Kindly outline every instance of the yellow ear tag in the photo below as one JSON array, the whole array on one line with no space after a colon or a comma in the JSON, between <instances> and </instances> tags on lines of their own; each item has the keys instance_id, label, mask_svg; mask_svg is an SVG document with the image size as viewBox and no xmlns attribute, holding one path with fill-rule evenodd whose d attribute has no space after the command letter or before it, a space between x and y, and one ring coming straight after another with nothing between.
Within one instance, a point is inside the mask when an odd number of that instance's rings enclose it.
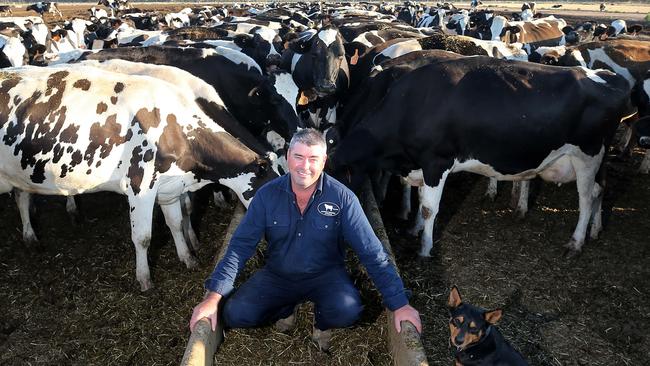
<instances>
[{"instance_id":1,"label":"yellow ear tag","mask_svg":"<svg viewBox=\"0 0 650 366\"><path fill-rule=\"evenodd\" d=\"M303 92L302 91L300 97L298 101L298 105L302 105L300 106L307 105L309 103L309 99L307 98Z\"/></svg>"},{"instance_id":2,"label":"yellow ear tag","mask_svg":"<svg viewBox=\"0 0 650 366\"><path fill-rule=\"evenodd\" d=\"M351 58L350 63L352 65L356 65L358 61L359 57L358 53L360 52L358 51L360 50L356 49L354 54Z\"/></svg>"}]
</instances>

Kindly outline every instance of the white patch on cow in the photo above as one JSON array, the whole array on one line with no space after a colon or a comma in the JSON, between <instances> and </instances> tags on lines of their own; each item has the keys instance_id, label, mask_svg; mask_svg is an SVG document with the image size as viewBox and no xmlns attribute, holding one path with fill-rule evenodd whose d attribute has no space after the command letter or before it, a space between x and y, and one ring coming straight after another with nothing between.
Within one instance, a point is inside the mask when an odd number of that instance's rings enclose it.
<instances>
[{"instance_id":1,"label":"white patch on cow","mask_svg":"<svg viewBox=\"0 0 650 366\"><path fill-rule=\"evenodd\" d=\"M500 58L509 60L528 61L528 54L522 48L522 43L514 43L508 44L499 40L482 40L465 36L458 36L462 39L471 42L485 50L490 57Z\"/></svg>"},{"instance_id":2,"label":"white patch on cow","mask_svg":"<svg viewBox=\"0 0 650 366\"><path fill-rule=\"evenodd\" d=\"M140 75L153 77L171 83L175 85L185 92L187 99L194 100L198 97L214 102L225 109L227 109L223 101L217 91L210 85L201 79L184 70L172 66L162 65L157 65L145 63L127 61L119 59L113 59L102 62L92 60L80 62L79 65L89 66L124 74L131 75ZM221 127L215 124L213 130L216 132L225 131Z\"/></svg>"},{"instance_id":3,"label":"white patch on cow","mask_svg":"<svg viewBox=\"0 0 650 366\"><path fill-rule=\"evenodd\" d=\"M205 40L201 42L211 45L215 47L223 47L232 49L237 51L241 51L243 49L234 43L236 42L229 40Z\"/></svg>"},{"instance_id":4,"label":"white patch on cow","mask_svg":"<svg viewBox=\"0 0 650 366\"><path fill-rule=\"evenodd\" d=\"M452 172L457 172L464 171L471 172L489 177L493 177L499 180L526 180L534 178L538 176L547 181L558 183L567 183L576 180L576 173L571 164L571 156L586 156L579 147L571 144L566 144L556 150L552 150L549 154L540 164L537 168L531 169L515 174L503 174L497 171L491 166L474 159L468 159L464 161L455 160L454 164L452 168Z\"/></svg>"},{"instance_id":5,"label":"white patch on cow","mask_svg":"<svg viewBox=\"0 0 650 366\"><path fill-rule=\"evenodd\" d=\"M492 23L490 28L491 34L491 39L489 40L500 40L500 35L505 26L509 23L508 22L506 18L502 16L495 16Z\"/></svg>"},{"instance_id":6,"label":"white patch on cow","mask_svg":"<svg viewBox=\"0 0 650 366\"><path fill-rule=\"evenodd\" d=\"M157 33L159 34L150 35L149 38L142 42L142 46L145 47L156 45L161 45L165 42L166 42L169 36L168 34L161 31L151 31L151 33Z\"/></svg>"},{"instance_id":7,"label":"white patch on cow","mask_svg":"<svg viewBox=\"0 0 650 366\"><path fill-rule=\"evenodd\" d=\"M262 26L258 26L261 28L256 29L255 33L260 35L261 38L272 44L277 34L276 31L270 28Z\"/></svg>"},{"instance_id":8,"label":"white patch on cow","mask_svg":"<svg viewBox=\"0 0 650 366\"><path fill-rule=\"evenodd\" d=\"M604 51L602 47L594 50L586 49L589 55L590 61L587 67L591 69L593 68L596 61L599 61L609 66L612 70L614 72L626 78L631 87L634 86L636 80L627 68L619 65Z\"/></svg>"},{"instance_id":9,"label":"white patch on cow","mask_svg":"<svg viewBox=\"0 0 650 366\"><path fill-rule=\"evenodd\" d=\"M244 205L247 209L250 203L250 199L243 198L243 193L253 188L251 184L253 178L255 178L255 173L244 173L232 178L225 178L219 179L219 183L228 187L234 191L237 195L240 200Z\"/></svg>"},{"instance_id":10,"label":"white patch on cow","mask_svg":"<svg viewBox=\"0 0 650 366\"><path fill-rule=\"evenodd\" d=\"M592 70L588 68L582 67L580 67L585 73L588 78L595 82L600 83L606 84L606 81L600 77L597 73L598 72L611 72L611 71L603 69Z\"/></svg>"},{"instance_id":11,"label":"white patch on cow","mask_svg":"<svg viewBox=\"0 0 650 366\"><path fill-rule=\"evenodd\" d=\"M377 35L378 31L374 30L376 31L370 31L362 33L353 40L353 42L358 42L368 47L373 47L374 45L366 37L368 34Z\"/></svg>"},{"instance_id":12,"label":"white patch on cow","mask_svg":"<svg viewBox=\"0 0 650 366\"><path fill-rule=\"evenodd\" d=\"M318 36L321 41L327 46L329 47L330 45L336 41L336 37L338 33L338 31L334 29L325 29L327 30L322 30L318 32Z\"/></svg>"},{"instance_id":13,"label":"white patch on cow","mask_svg":"<svg viewBox=\"0 0 650 366\"><path fill-rule=\"evenodd\" d=\"M296 105L298 98L299 90L292 77L290 73L283 72L275 74L275 82L274 86L277 92L286 100L297 114Z\"/></svg>"},{"instance_id":14,"label":"white patch on cow","mask_svg":"<svg viewBox=\"0 0 650 366\"><path fill-rule=\"evenodd\" d=\"M569 54L583 67L587 67L586 61L584 59L581 52L578 50L574 50Z\"/></svg>"},{"instance_id":15,"label":"white patch on cow","mask_svg":"<svg viewBox=\"0 0 650 366\"><path fill-rule=\"evenodd\" d=\"M294 53L292 57L291 66L291 72L293 73L297 64L302 56L302 54L296 53Z\"/></svg>"},{"instance_id":16,"label":"white patch on cow","mask_svg":"<svg viewBox=\"0 0 650 366\"><path fill-rule=\"evenodd\" d=\"M260 67L255 60L244 54L238 51L224 47L219 46L214 49L203 49L203 58L217 54L225 57L237 64L242 64L246 65L250 68L257 70L261 75L262 72Z\"/></svg>"},{"instance_id":17,"label":"white patch on cow","mask_svg":"<svg viewBox=\"0 0 650 366\"><path fill-rule=\"evenodd\" d=\"M529 21L533 19L533 14L532 10L528 9L526 9L522 11L520 15L522 20L525 21Z\"/></svg>"},{"instance_id":18,"label":"white patch on cow","mask_svg":"<svg viewBox=\"0 0 650 366\"><path fill-rule=\"evenodd\" d=\"M61 64L65 64L78 59L85 53L91 53L89 52L95 53L101 50L92 50L76 49L66 52L62 52L55 54L49 53L44 55L45 59L50 66Z\"/></svg>"},{"instance_id":19,"label":"white patch on cow","mask_svg":"<svg viewBox=\"0 0 650 366\"><path fill-rule=\"evenodd\" d=\"M5 37L4 35L0 35L0 48L2 48L2 52L5 54L12 66L22 66L24 61L24 57L26 49L22 42L16 37Z\"/></svg>"},{"instance_id":20,"label":"white patch on cow","mask_svg":"<svg viewBox=\"0 0 650 366\"><path fill-rule=\"evenodd\" d=\"M623 20L620 19L612 21L611 25L615 30L615 35L617 35L627 29L626 26L626 22Z\"/></svg>"},{"instance_id":21,"label":"white patch on cow","mask_svg":"<svg viewBox=\"0 0 650 366\"><path fill-rule=\"evenodd\" d=\"M286 144L286 140L276 132L272 130L271 130L266 133L266 138L267 142L271 145L273 151L276 152L279 150L284 148Z\"/></svg>"},{"instance_id":22,"label":"white patch on cow","mask_svg":"<svg viewBox=\"0 0 650 366\"><path fill-rule=\"evenodd\" d=\"M412 39L406 41L397 43L390 46L383 50L380 54L391 59L407 54L411 52L422 50L422 46L417 39ZM375 59L373 59L373 64L376 64Z\"/></svg>"}]
</instances>

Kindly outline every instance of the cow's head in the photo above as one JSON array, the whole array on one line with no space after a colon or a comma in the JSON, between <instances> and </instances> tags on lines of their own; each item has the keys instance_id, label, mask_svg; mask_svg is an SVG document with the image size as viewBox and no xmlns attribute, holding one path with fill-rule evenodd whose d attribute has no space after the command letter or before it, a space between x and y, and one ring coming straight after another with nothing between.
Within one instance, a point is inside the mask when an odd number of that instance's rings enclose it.
<instances>
[{"instance_id":1,"label":"cow's head","mask_svg":"<svg viewBox=\"0 0 650 366\"><path fill-rule=\"evenodd\" d=\"M275 71L270 73L262 82L248 93L249 100L252 104L264 109L268 116L270 128L288 141L297 129L300 123L296 110L296 106L299 96L299 91L290 73L283 71Z\"/></svg>"},{"instance_id":2,"label":"cow's head","mask_svg":"<svg viewBox=\"0 0 650 366\"><path fill-rule=\"evenodd\" d=\"M348 67L345 57L345 50L343 44L343 39L336 26L332 24L327 24L321 28L318 32L311 32L303 34L299 39L292 43L291 49L298 53L302 53L311 58L312 64L312 75L314 88L320 94L326 95L334 93L337 88L337 82L339 75L339 71L342 69L347 71Z\"/></svg>"},{"instance_id":3,"label":"cow's head","mask_svg":"<svg viewBox=\"0 0 650 366\"><path fill-rule=\"evenodd\" d=\"M20 35L23 41L23 45L24 45L27 51L29 59L28 63L32 65L42 66L46 65L46 63L43 56L46 51L46 46L42 45L38 43L33 35L31 30L27 31L21 31Z\"/></svg>"}]
</instances>

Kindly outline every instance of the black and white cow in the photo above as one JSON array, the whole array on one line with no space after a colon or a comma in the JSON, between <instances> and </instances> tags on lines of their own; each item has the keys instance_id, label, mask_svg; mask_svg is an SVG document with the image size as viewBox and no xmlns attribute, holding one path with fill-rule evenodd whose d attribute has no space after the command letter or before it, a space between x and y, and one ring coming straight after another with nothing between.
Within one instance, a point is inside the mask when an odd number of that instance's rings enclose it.
<instances>
[{"instance_id":1,"label":"black and white cow","mask_svg":"<svg viewBox=\"0 0 650 366\"><path fill-rule=\"evenodd\" d=\"M83 55L81 59L100 60L121 59L131 61L173 66L184 70L208 83L216 90L227 109L240 122L231 126L222 125L227 130L238 136L243 126L255 136L263 135L267 129L272 129L286 139L292 135L299 125L295 104L298 98L298 89L289 73L280 72L265 76L255 61L240 52L221 47L214 49L174 48L151 46L153 47L142 47L109 49Z\"/></svg>"},{"instance_id":2,"label":"black and white cow","mask_svg":"<svg viewBox=\"0 0 650 366\"><path fill-rule=\"evenodd\" d=\"M336 103L347 91L350 81L348 65L345 55L345 49L343 45L343 39L336 26L329 23L318 31L306 32L298 39L290 44L289 48L283 54L281 67L286 70L290 70L294 80L302 94L307 93L321 98L336 95L335 100L320 109L336 110ZM311 121L312 125L317 127L327 124L336 123L335 113L324 113L331 118L326 121Z\"/></svg>"},{"instance_id":3,"label":"black and white cow","mask_svg":"<svg viewBox=\"0 0 650 366\"><path fill-rule=\"evenodd\" d=\"M111 191L127 195L130 207L132 238L136 251L136 276L143 291L152 287L147 260L147 249L150 241L153 205L157 200L167 218L180 216L180 205L174 204L183 192L195 190L211 182L218 182L235 190L242 201L246 204L259 186L275 175L269 169L269 163L222 129L199 109L192 98L192 92L156 78L110 72L92 67L72 65L52 68L17 67L0 75L0 134L2 141L0 148L3 163L0 170L2 192L8 192L14 189L32 193L67 196L86 192ZM181 254L189 265L193 264L188 250Z\"/></svg>"},{"instance_id":4,"label":"black and white cow","mask_svg":"<svg viewBox=\"0 0 650 366\"><path fill-rule=\"evenodd\" d=\"M2 13L2 16L11 16L13 15L12 6L10 5L0 5L0 13Z\"/></svg>"},{"instance_id":5,"label":"black and white cow","mask_svg":"<svg viewBox=\"0 0 650 366\"><path fill-rule=\"evenodd\" d=\"M62 20L62 14L58 8L57 3L53 2L37 2L37 3L30 5L26 7L26 11L33 10L41 16L47 12L53 15L58 15Z\"/></svg>"},{"instance_id":6,"label":"black and white cow","mask_svg":"<svg viewBox=\"0 0 650 366\"><path fill-rule=\"evenodd\" d=\"M592 213L591 237L596 238L602 227L600 212L603 184L596 180L603 158L621 118L631 110L628 85L624 78L608 71L594 71L582 68L562 68L475 56L436 62L416 69L393 83L379 106L367 111L362 120L348 131L330 157L330 164L344 181L349 172L354 187L363 179L361 173L383 168L404 175L413 170L422 169L424 180L422 210L426 222L420 255L428 255L432 245L433 224L437 215L445 181L450 172L468 171L503 180L526 180L538 176L553 182L577 181L580 211L579 219L568 248L573 255L582 248ZM468 110L480 111L467 118ZM502 144L504 138L511 143Z\"/></svg>"},{"instance_id":7,"label":"black and white cow","mask_svg":"<svg viewBox=\"0 0 650 366\"><path fill-rule=\"evenodd\" d=\"M131 9L131 5L130 5L128 0L98 0L100 1L96 4L99 5L103 5L110 9L111 11L111 17L115 16L121 12L128 9Z\"/></svg>"},{"instance_id":8,"label":"black and white cow","mask_svg":"<svg viewBox=\"0 0 650 366\"><path fill-rule=\"evenodd\" d=\"M470 34L477 38L487 40L500 40L510 44L516 42L524 44L530 54L533 49L542 46L552 46L563 45L569 43L576 43L580 40L578 35L571 27L567 28L566 21L551 16L530 21L510 21L502 16L494 16L481 24L477 24L477 29Z\"/></svg>"},{"instance_id":9,"label":"black and white cow","mask_svg":"<svg viewBox=\"0 0 650 366\"><path fill-rule=\"evenodd\" d=\"M20 31L16 29L5 29L0 32L0 68L26 65L29 61L29 56L26 48L22 41Z\"/></svg>"},{"instance_id":10,"label":"black and white cow","mask_svg":"<svg viewBox=\"0 0 650 366\"><path fill-rule=\"evenodd\" d=\"M644 41L612 38L606 41L584 43L567 49L565 53L557 59L557 64L563 66L580 66L592 69L605 68L617 73L626 79L630 89L645 82L650 66L650 44ZM624 152L631 148L630 143L632 139L632 129L628 129L619 147ZM640 172L645 173L649 172L648 163L644 162L640 168ZM645 161L650 160L650 151L646 151ZM639 110L645 109L643 105L636 101Z\"/></svg>"}]
</instances>

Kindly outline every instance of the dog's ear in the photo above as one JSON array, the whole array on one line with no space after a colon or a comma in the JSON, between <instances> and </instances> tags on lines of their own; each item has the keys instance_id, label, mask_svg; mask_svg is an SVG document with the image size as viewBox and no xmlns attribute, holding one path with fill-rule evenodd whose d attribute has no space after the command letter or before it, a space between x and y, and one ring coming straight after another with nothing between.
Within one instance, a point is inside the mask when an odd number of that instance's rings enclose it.
<instances>
[{"instance_id":1,"label":"dog's ear","mask_svg":"<svg viewBox=\"0 0 650 366\"><path fill-rule=\"evenodd\" d=\"M451 288L448 301L448 307L452 309L454 309L458 307L462 302L460 294L456 286L455 285Z\"/></svg>"},{"instance_id":2,"label":"dog's ear","mask_svg":"<svg viewBox=\"0 0 650 366\"><path fill-rule=\"evenodd\" d=\"M501 309L495 309L497 310L489 311L484 313L484 319L489 323L493 325L497 323L501 318L503 313Z\"/></svg>"}]
</instances>

